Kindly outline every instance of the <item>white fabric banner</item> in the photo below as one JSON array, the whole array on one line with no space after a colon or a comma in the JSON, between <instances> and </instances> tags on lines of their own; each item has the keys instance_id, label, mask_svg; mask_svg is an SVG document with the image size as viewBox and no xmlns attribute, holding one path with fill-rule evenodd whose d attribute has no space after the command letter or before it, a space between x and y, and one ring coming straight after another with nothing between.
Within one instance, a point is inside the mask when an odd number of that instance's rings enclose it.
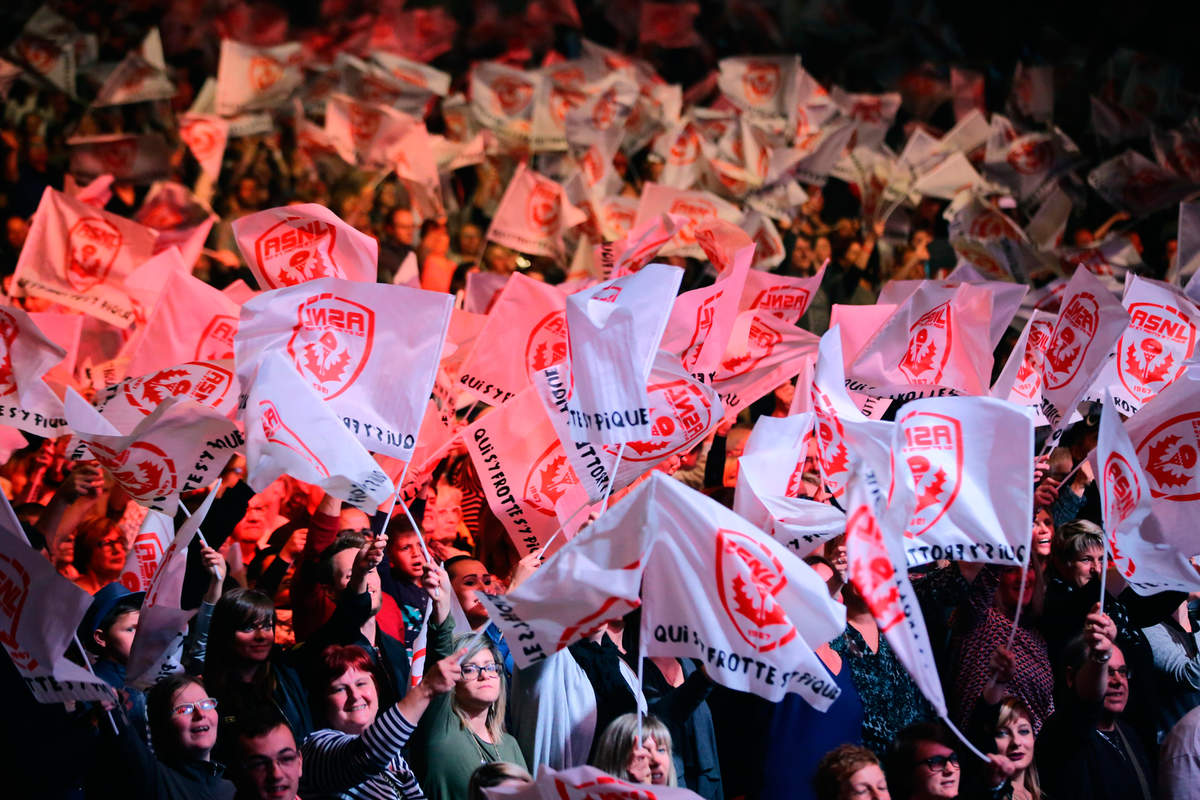
<instances>
[{"instance_id":1,"label":"white fabric banner","mask_svg":"<svg viewBox=\"0 0 1200 800\"><path fill-rule=\"evenodd\" d=\"M287 287L320 278L334 278L373 283L377 277L378 243L374 238L360 232L320 205L309 203L269 209L244 216L234 221L232 225L237 244L260 289L266 290Z\"/></svg>"}]
</instances>

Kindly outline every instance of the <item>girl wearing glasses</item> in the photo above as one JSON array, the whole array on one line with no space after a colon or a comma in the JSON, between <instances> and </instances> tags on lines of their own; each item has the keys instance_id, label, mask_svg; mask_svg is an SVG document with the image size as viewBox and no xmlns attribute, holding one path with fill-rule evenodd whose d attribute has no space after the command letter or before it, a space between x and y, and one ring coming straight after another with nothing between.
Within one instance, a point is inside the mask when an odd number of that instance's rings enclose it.
<instances>
[{"instance_id":1,"label":"girl wearing glasses","mask_svg":"<svg viewBox=\"0 0 1200 800\"><path fill-rule=\"evenodd\" d=\"M505 730L506 686L500 654L488 637L480 635L468 635L455 638L454 647L464 653L461 664L461 678L450 693L435 700L418 729L412 750L413 766L430 800L468 800L471 774L482 764L504 761L527 769L527 764L515 738Z\"/></svg>"}]
</instances>

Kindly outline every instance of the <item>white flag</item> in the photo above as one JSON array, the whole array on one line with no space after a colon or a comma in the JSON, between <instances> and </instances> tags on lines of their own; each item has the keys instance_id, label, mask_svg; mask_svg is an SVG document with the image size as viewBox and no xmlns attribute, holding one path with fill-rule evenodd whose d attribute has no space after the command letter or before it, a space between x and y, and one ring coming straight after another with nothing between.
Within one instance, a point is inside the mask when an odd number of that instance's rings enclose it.
<instances>
[{"instance_id":1,"label":"white flag","mask_svg":"<svg viewBox=\"0 0 1200 800\"><path fill-rule=\"evenodd\" d=\"M482 597L492 618L515 646L512 657L521 668L543 660L604 621L642 605L642 656L699 657L713 680L735 690L751 692L775 701L794 691L819 710L827 710L840 692L812 650L840 634L845 622L844 609L830 598L826 586L810 567L776 541L718 503L657 472L573 539L518 589L506 596Z\"/></svg>"},{"instance_id":2,"label":"white flag","mask_svg":"<svg viewBox=\"0 0 1200 800\"><path fill-rule=\"evenodd\" d=\"M453 297L447 294L401 287L327 278L262 293L245 303L235 340L237 369L244 382L249 380L257 364L270 352L279 356L318 394L365 448L405 460L411 459L449 325Z\"/></svg>"},{"instance_id":3,"label":"white flag","mask_svg":"<svg viewBox=\"0 0 1200 800\"><path fill-rule=\"evenodd\" d=\"M261 491L283 474L320 487L330 494L372 514L395 490L386 475L325 401L280 353L271 350L262 357L248 386L249 392L244 413L248 483L257 491Z\"/></svg>"},{"instance_id":4,"label":"white flag","mask_svg":"<svg viewBox=\"0 0 1200 800\"><path fill-rule=\"evenodd\" d=\"M227 117L253 110L274 108L283 105L294 90L301 86L303 79L302 64L304 47L296 41L271 47L257 47L223 38L220 48L216 92L216 113Z\"/></svg>"},{"instance_id":5,"label":"white flag","mask_svg":"<svg viewBox=\"0 0 1200 800\"><path fill-rule=\"evenodd\" d=\"M377 276L378 244L374 238L356 230L323 206L309 203L268 209L236 219L232 226L238 247L262 290L277 289L320 278L337 278L373 283Z\"/></svg>"},{"instance_id":6,"label":"white flag","mask_svg":"<svg viewBox=\"0 0 1200 800\"><path fill-rule=\"evenodd\" d=\"M53 438L67 431L62 402L42 377L65 358L67 352L45 336L26 312L14 306L0 308L0 417L8 424L37 435Z\"/></svg>"}]
</instances>

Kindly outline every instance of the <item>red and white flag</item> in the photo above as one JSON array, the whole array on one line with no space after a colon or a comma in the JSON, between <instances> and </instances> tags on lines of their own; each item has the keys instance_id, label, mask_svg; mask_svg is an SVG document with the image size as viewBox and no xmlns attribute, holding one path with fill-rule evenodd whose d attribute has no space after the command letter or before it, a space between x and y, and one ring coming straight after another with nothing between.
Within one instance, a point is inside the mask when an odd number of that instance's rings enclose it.
<instances>
[{"instance_id":1,"label":"red and white flag","mask_svg":"<svg viewBox=\"0 0 1200 800\"><path fill-rule=\"evenodd\" d=\"M187 362L212 361L234 358L234 337L238 326L240 305L221 292L189 274L177 272L165 284L141 337L129 356L128 374L136 376L149 374Z\"/></svg>"},{"instance_id":2,"label":"red and white flag","mask_svg":"<svg viewBox=\"0 0 1200 800\"><path fill-rule=\"evenodd\" d=\"M795 554L723 506L663 474L655 474L579 534L522 585L506 596L482 597L497 625L512 642L526 636L512 653L519 668L535 664L577 640L604 620L642 606L642 656L700 657L713 681L777 701L793 691L819 710L827 710L840 692L812 650L836 636L844 624L844 609L831 599L821 578ZM744 663L763 664L764 668L743 669Z\"/></svg>"},{"instance_id":3,"label":"red and white flag","mask_svg":"<svg viewBox=\"0 0 1200 800\"><path fill-rule=\"evenodd\" d=\"M470 75L470 105L474 116L480 124L497 132L504 139L528 140L535 95L541 77L494 61L486 61L473 64Z\"/></svg>"},{"instance_id":4,"label":"red and white flag","mask_svg":"<svg viewBox=\"0 0 1200 800\"><path fill-rule=\"evenodd\" d=\"M98 92L92 106L101 107L170 99L176 94L176 89L165 72L135 52L129 52L107 77Z\"/></svg>"},{"instance_id":5,"label":"red and white flag","mask_svg":"<svg viewBox=\"0 0 1200 800\"><path fill-rule=\"evenodd\" d=\"M88 451L136 502L145 507L173 515L178 505L180 495L197 490L217 476L230 456L243 442L235 424L225 417L185 398L170 398L124 435L73 390L68 389L64 404L66 417L72 431L86 446L85 459Z\"/></svg>"},{"instance_id":6,"label":"red and white flag","mask_svg":"<svg viewBox=\"0 0 1200 800\"><path fill-rule=\"evenodd\" d=\"M130 547L125 565L119 581L131 592L148 591L157 572L175 537L175 529L173 519L160 512L148 510Z\"/></svg>"},{"instance_id":7,"label":"red and white flag","mask_svg":"<svg viewBox=\"0 0 1200 800\"><path fill-rule=\"evenodd\" d=\"M0 592L5 600L0 605L0 642L19 674L39 703L57 703L76 700L111 700L115 697L111 687L65 656L79 625L93 598L57 572L52 562L31 547L6 497L0 493Z\"/></svg>"},{"instance_id":8,"label":"red and white flag","mask_svg":"<svg viewBox=\"0 0 1200 800\"><path fill-rule=\"evenodd\" d=\"M1162 166L1172 171L1181 177L1194 183L1200 183L1200 123L1193 116L1181 129L1162 131L1155 130L1151 132L1151 140L1156 161Z\"/></svg>"},{"instance_id":9,"label":"red and white flag","mask_svg":"<svg viewBox=\"0 0 1200 800\"><path fill-rule=\"evenodd\" d=\"M113 214L94 208L48 187L43 194L25 245L21 252L14 277L17 294L39 297L78 310L121 328L129 327L134 319L133 303L124 286L126 276L152 256L158 234L154 230Z\"/></svg>"},{"instance_id":10,"label":"red and white flag","mask_svg":"<svg viewBox=\"0 0 1200 800\"><path fill-rule=\"evenodd\" d=\"M643 785L616 778L592 766L582 766L559 771L542 764L534 783L518 783L511 781L506 785L482 790L489 800L698 800L699 795L686 789L659 785L650 793ZM697 9L696 4L688 4Z\"/></svg>"},{"instance_id":11,"label":"red and white flag","mask_svg":"<svg viewBox=\"0 0 1200 800\"><path fill-rule=\"evenodd\" d=\"M945 281L937 282L921 280L893 280L886 283L881 289L877 304L899 306L924 286L952 290L962 282L988 290L992 298L992 313L989 323L989 344L993 349L998 346L1029 290L1027 285L1001 281L986 280L968 266L960 263Z\"/></svg>"},{"instance_id":12,"label":"red and white flag","mask_svg":"<svg viewBox=\"0 0 1200 800\"><path fill-rule=\"evenodd\" d=\"M586 214L568 201L565 191L561 185L526 168L522 162L504 193L489 230L489 239L522 252L546 256L562 260L566 255L563 233L587 220Z\"/></svg>"},{"instance_id":13,"label":"red and white flag","mask_svg":"<svg viewBox=\"0 0 1200 800\"><path fill-rule=\"evenodd\" d=\"M0 307L0 417L9 425L39 436L54 438L66 432L62 402L43 379L47 372L60 363L67 352L45 336L26 312L16 307Z\"/></svg>"},{"instance_id":14,"label":"red and white flag","mask_svg":"<svg viewBox=\"0 0 1200 800\"><path fill-rule=\"evenodd\" d=\"M659 135L655 141L654 152L663 159L663 168L658 178L659 184L684 191L693 188L701 176L703 161L703 139L697 127L690 121L684 121L675 127Z\"/></svg>"},{"instance_id":15,"label":"red and white flag","mask_svg":"<svg viewBox=\"0 0 1200 800\"><path fill-rule=\"evenodd\" d=\"M806 311L821 284L826 266L822 265L815 275L806 279L776 274L760 270L752 270L747 275L743 292L739 305L739 311L764 310L791 324L797 324Z\"/></svg>"},{"instance_id":16,"label":"red and white flag","mask_svg":"<svg viewBox=\"0 0 1200 800\"><path fill-rule=\"evenodd\" d=\"M1017 62L1012 82L1012 90L1009 100L1010 106L1021 115L1039 122L1047 122L1052 118L1055 100L1053 67L1048 65L1030 66Z\"/></svg>"},{"instance_id":17,"label":"red and white flag","mask_svg":"<svg viewBox=\"0 0 1200 800\"><path fill-rule=\"evenodd\" d=\"M887 501L915 509L903 530L904 547L909 567L941 559L1020 565L1028 562L1029 522L1033 514L1033 463L1034 433L1031 418L1019 407L990 397L945 397L920 399L904 405L897 417L892 442L892 480ZM982 431L992 431L996 435L977 435Z\"/></svg>"},{"instance_id":18,"label":"red and white flag","mask_svg":"<svg viewBox=\"0 0 1200 800\"><path fill-rule=\"evenodd\" d=\"M1193 358L1197 342L1197 330L1200 326L1200 310L1176 288L1168 284L1134 275L1127 278L1123 303L1131 321L1116 344L1116 357L1106 362L1093 388L1099 393L1109 388L1117 408L1127 415L1133 414L1182 374L1186 362Z\"/></svg>"},{"instance_id":19,"label":"red and white flag","mask_svg":"<svg viewBox=\"0 0 1200 800\"><path fill-rule=\"evenodd\" d=\"M445 293L335 279L322 279L260 294L244 304L234 344L238 373L245 384L268 353L277 354L324 400L364 448L405 460L411 459L434 380L449 323L453 297Z\"/></svg>"},{"instance_id":20,"label":"red and white flag","mask_svg":"<svg viewBox=\"0 0 1200 800\"><path fill-rule=\"evenodd\" d=\"M792 86L794 72L799 69L800 59L796 56L747 56L722 59L718 64L719 71L718 84L724 97L744 111L771 116L785 115L789 90Z\"/></svg>"},{"instance_id":21,"label":"red and white flag","mask_svg":"<svg viewBox=\"0 0 1200 800\"><path fill-rule=\"evenodd\" d=\"M573 520L568 517L588 503L587 493L572 469L562 445L534 389L530 386L510 402L483 417L462 432L462 438L493 513L501 521L518 552L524 555L540 552L561 527L564 535L554 540L557 546L570 539L587 517L577 512Z\"/></svg>"},{"instance_id":22,"label":"red and white flag","mask_svg":"<svg viewBox=\"0 0 1200 800\"><path fill-rule=\"evenodd\" d=\"M1185 293L1196 302L1200 302L1200 294L1195 291L1196 274L1200 272L1200 201L1180 202L1177 229L1177 252L1174 262L1170 264L1167 274L1167 281L1186 288Z\"/></svg>"},{"instance_id":23,"label":"red and white flag","mask_svg":"<svg viewBox=\"0 0 1200 800\"><path fill-rule=\"evenodd\" d=\"M811 388L812 408L816 418L815 430L819 469L824 484L835 498L843 496L852 472L854 459L861 459L890 479L890 451L893 423L866 419L850 397L846 388L840 326L835 325L820 338L817 362Z\"/></svg>"},{"instance_id":24,"label":"red and white flag","mask_svg":"<svg viewBox=\"0 0 1200 800\"><path fill-rule=\"evenodd\" d=\"M847 553L849 579L870 610L882 634L913 680L939 716L946 717L946 706L927 629L920 606L908 576L900 533L884 525L899 518L901 527L912 506L898 506L887 508L888 520L881 522L882 493L874 473L864 465L858 463L847 488L846 504L847 514L845 546Z\"/></svg>"},{"instance_id":25,"label":"red and white flag","mask_svg":"<svg viewBox=\"0 0 1200 800\"><path fill-rule=\"evenodd\" d=\"M371 283L377 279L378 242L372 237L356 230L323 206L309 203L273 208L241 217L233 222L233 230L240 251L262 290L277 289L320 278L334 278Z\"/></svg>"},{"instance_id":26,"label":"red and white flag","mask_svg":"<svg viewBox=\"0 0 1200 800\"><path fill-rule=\"evenodd\" d=\"M754 269L762 271L771 270L780 265L786 257L783 240L777 228L770 218L760 212L752 210L746 214L744 221L745 231L755 243L756 248L752 265Z\"/></svg>"},{"instance_id":27,"label":"red and white flag","mask_svg":"<svg viewBox=\"0 0 1200 800\"><path fill-rule=\"evenodd\" d=\"M280 352L268 351L262 358L248 384L248 395L243 412L246 434L247 483L260 492L284 474L320 487L330 494L371 514L393 494L395 486L325 400Z\"/></svg>"},{"instance_id":28,"label":"red and white flag","mask_svg":"<svg viewBox=\"0 0 1200 800\"><path fill-rule=\"evenodd\" d=\"M112 185L115 178L110 174L102 175L88 182L83 186L79 186L73 177L69 174L64 177L64 192L68 195L93 208L103 209L112 198Z\"/></svg>"},{"instance_id":29,"label":"red and white flag","mask_svg":"<svg viewBox=\"0 0 1200 800\"><path fill-rule=\"evenodd\" d=\"M982 395L989 392L992 360L988 326L992 316L992 293L986 288L967 284L943 285L930 282L919 287L892 315L864 346L848 370L848 376L865 384L863 391L881 396L920 396L922 392L937 393L946 390L961 394Z\"/></svg>"},{"instance_id":30,"label":"red and white flag","mask_svg":"<svg viewBox=\"0 0 1200 800\"><path fill-rule=\"evenodd\" d=\"M1042 412L1055 431L1063 427L1109 357L1112 349L1130 322L1129 314L1097 278L1087 270L1080 269L1075 272L1065 290L1058 315L1042 360Z\"/></svg>"},{"instance_id":31,"label":"red and white flag","mask_svg":"<svg viewBox=\"0 0 1200 800\"><path fill-rule=\"evenodd\" d=\"M844 114L855 126L854 142L851 147L877 148L883 143L883 139L901 105L902 97L897 91L882 94L850 93L836 86L831 93L831 98Z\"/></svg>"},{"instance_id":32,"label":"red and white flag","mask_svg":"<svg viewBox=\"0 0 1200 800\"><path fill-rule=\"evenodd\" d=\"M66 355L45 374L44 379L53 386L69 386L76 385L75 375L84 323L87 318L80 314L51 312L35 312L28 315L45 337L65 351Z\"/></svg>"},{"instance_id":33,"label":"red and white flag","mask_svg":"<svg viewBox=\"0 0 1200 800\"><path fill-rule=\"evenodd\" d=\"M732 420L743 409L798 374L806 363L812 363L816 358L819 340L817 336L783 320L768 311L760 309L738 313L723 358L716 369L698 377L719 393L724 409L725 420Z\"/></svg>"},{"instance_id":34,"label":"red and white flag","mask_svg":"<svg viewBox=\"0 0 1200 800\"><path fill-rule=\"evenodd\" d=\"M509 278L492 307L470 353L463 363L458 376L459 386L481 401L494 406L502 405L531 383L533 374L566 359L568 351L564 294L556 287L516 273Z\"/></svg>"},{"instance_id":35,"label":"red and white flag","mask_svg":"<svg viewBox=\"0 0 1200 800\"><path fill-rule=\"evenodd\" d=\"M1059 259L1064 273L1069 274L1082 267L1101 278L1116 294L1124 283L1126 275L1131 271L1143 266L1140 254L1129 239L1124 236L1110 236L1103 240L1085 247L1060 247L1055 252Z\"/></svg>"},{"instance_id":36,"label":"red and white flag","mask_svg":"<svg viewBox=\"0 0 1200 800\"><path fill-rule=\"evenodd\" d=\"M159 517L158 524L171 533L166 552L160 552L161 566L141 589L147 592L140 610L137 631L131 649L126 670L128 684L145 691L166 676L184 671L181 658L189 622L197 609L183 609L181 598L189 547L216 497L216 487L212 486L199 509L189 516L175 535L172 518L151 511L146 518Z\"/></svg>"},{"instance_id":37,"label":"red and white flag","mask_svg":"<svg viewBox=\"0 0 1200 800\"><path fill-rule=\"evenodd\" d=\"M608 444L645 440L650 434L650 400L645 387L683 274L681 268L653 263L634 274L610 280L566 297L568 360L551 376L540 373L534 382L545 380L556 398L554 412L564 413L572 440ZM566 397L560 397L565 387Z\"/></svg>"},{"instance_id":38,"label":"red and white flag","mask_svg":"<svg viewBox=\"0 0 1200 800\"><path fill-rule=\"evenodd\" d=\"M592 501L598 501L609 494L608 487L611 482L613 491L623 488L666 459L686 454L714 430L721 421L722 411L720 400L716 393L683 370L677 357L659 351L646 387L649 400L650 435L645 440L627 442L621 452L620 464L616 464L617 445L597 445L584 441L575 441L568 428L569 411L564 405L567 382L562 364L542 372L547 378L535 381L542 401L572 466Z\"/></svg>"},{"instance_id":39,"label":"red and white flag","mask_svg":"<svg viewBox=\"0 0 1200 800\"><path fill-rule=\"evenodd\" d=\"M215 182L218 178L229 135L229 123L218 115L208 114L187 113L179 116L179 135L199 164L203 172Z\"/></svg>"},{"instance_id":40,"label":"red and white flag","mask_svg":"<svg viewBox=\"0 0 1200 800\"><path fill-rule=\"evenodd\" d=\"M787 132L797 148L806 149L811 140L818 136L821 128L831 119L838 114L839 110L827 90L799 65L795 65L785 104L785 113L788 118Z\"/></svg>"},{"instance_id":41,"label":"red and white flag","mask_svg":"<svg viewBox=\"0 0 1200 800\"><path fill-rule=\"evenodd\" d=\"M1196 184L1160 166L1134 150L1127 151L1101 164L1088 173L1087 180L1089 185L1108 202L1116 208L1125 210L1136 216L1144 216L1177 203L1196 190Z\"/></svg>"},{"instance_id":42,"label":"red and white flag","mask_svg":"<svg viewBox=\"0 0 1200 800\"><path fill-rule=\"evenodd\" d=\"M697 239L719 272L714 284L680 294L675 300L661 346L664 350L679 354L684 368L690 372L705 372L716 370L724 356L735 321L755 250L755 244L737 227L718 219L707 222L698 230Z\"/></svg>"},{"instance_id":43,"label":"red and white flag","mask_svg":"<svg viewBox=\"0 0 1200 800\"><path fill-rule=\"evenodd\" d=\"M1041 411L1043 362L1045 357L1045 350L1053 332L1057 315L1046 311L1034 310L1012 350L1008 361L992 388L991 396L1034 410L1036 425L1048 424Z\"/></svg>"},{"instance_id":44,"label":"red and white flag","mask_svg":"<svg viewBox=\"0 0 1200 800\"><path fill-rule=\"evenodd\" d=\"M355 99L343 94L332 94L325 103L325 133L339 154L347 163L378 167L391 166L393 161L403 155L402 138L414 127L423 127L416 118L388 106Z\"/></svg>"},{"instance_id":45,"label":"red and white flag","mask_svg":"<svg viewBox=\"0 0 1200 800\"><path fill-rule=\"evenodd\" d=\"M121 433L129 433L164 402L173 397L186 398L223 416L231 418L236 410L240 386L234 373L232 358L218 361L197 361L182 363L150 373L125 379L119 383L106 387L93 401L99 413Z\"/></svg>"},{"instance_id":46,"label":"red and white flag","mask_svg":"<svg viewBox=\"0 0 1200 800\"><path fill-rule=\"evenodd\" d=\"M639 270L652 260L677 233L686 221L684 217L664 213L650 216L638 223L637 218L639 201L632 201L632 209L628 203L632 198L610 198L601 212L601 221L608 220L608 224L619 234L614 241L597 244L594 253L594 261L605 278L616 278ZM615 221L610 218L614 213L620 218Z\"/></svg>"},{"instance_id":47,"label":"red and white flag","mask_svg":"<svg viewBox=\"0 0 1200 800\"><path fill-rule=\"evenodd\" d=\"M703 259L704 253L696 238L697 230L701 223L710 219L719 218L736 225L741 223L743 214L737 207L708 192L700 191L683 191L655 183L647 183L643 188L634 225L635 231L665 214L682 216L686 222L659 252L663 255L678 255Z\"/></svg>"},{"instance_id":48,"label":"red and white flag","mask_svg":"<svg viewBox=\"0 0 1200 800\"><path fill-rule=\"evenodd\" d=\"M111 175L118 180L142 185L166 178L170 172L170 151L166 140L159 134L108 134L93 136L71 138L67 143L70 148L70 172L77 179L87 181L105 175Z\"/></svg>"},{"instance_id":49,"label":"red and white flag","mask_svg":"<svg viewBox=\"0 0 1200 800\"><path fill-rule=\"evenodd\" d=\"M1102 515L1111 564L1134 590L1143 595L1157 594L1164 591L1194 592L1200 584L1200 575L1184 553L1193 550L1177 536L1178 531L1152 515L1157 497L1125 425L1120 420L1110 394L1106 392L1100 421L1098 445L1091 462L1100 490Z\"/></svg>"},{"instance_id":50,"label":"red and white flag","mask_svg":"<svg viewBox=\"0 0 1200 800\"><path fill-rule=\"evenodd\" d=\"M271 47L257 47L222 38L220 50L215 101L217 114L227 117L249 111L275 108L283 105L295 89L303 84L302 59L302 44L291 42Z\"/></svg>"}]
</instances>

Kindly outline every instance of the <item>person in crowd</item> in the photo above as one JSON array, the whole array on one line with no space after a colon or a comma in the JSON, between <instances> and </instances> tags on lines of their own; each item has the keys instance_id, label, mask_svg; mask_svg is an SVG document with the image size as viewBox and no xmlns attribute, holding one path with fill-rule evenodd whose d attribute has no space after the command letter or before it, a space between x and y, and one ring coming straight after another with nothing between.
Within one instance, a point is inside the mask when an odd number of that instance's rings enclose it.
<instances>
[{"instance_id":1,"label":"person in crowd","mask_svg":"<svg viewBox=\"0 0 1200 800\"><path fill-rule=\"evenodd\" d=\"M381 710L375 668L364 650L356 646L331 645L322 653L319 670L313 675L314 707L326 726L303 738L301 749L305 767L300 784L300 796L355 798L362 797L394 797L416 800L425 796L402 753L433 698L454 689L461 675L459 664L462 652L434 662L420 683L395 704Z\"/></svg>"},{"instance_id":2,"label":"person in crowd","mask_svg":"<svg viewBox=\"0 0 1200 800\"><path fill-rule=\"evenodd\" d=\"M640 720L640 733L638 714L623 714L612 720L598 739L591 761L592 765L616 777L638 783L665 786L675 786L677 782L672 756L672 742L670 732L666 725L656 717L646 716Z\"/></svg>"},{"instance_id":3,"label":"person in crowd","mask_svg":"<svg viewBox=\"0 0 1200 800\"><path fill-rule=\"evenodd\" d=\"M488 800L484 790L503 787L510 788L517 788L529 785L534 781L528 771L508 762L492 762L478 766L471 776L468 788L468 800Z\"/></svg>"},{"instance_id":4,"label":"person in crowd","mask_svg":"<svg viewBox=\"0 0 1200 800\"><path fill-rule=\"evenodd\" d=\"M1158 780L1160 796L1166 800L1181 800L1192 796L1200 782L1200 705L1187 713L1179 720L1162 741L1159 753Z\"/></svg>"},{"instance_id":5,"label":"person in crowd","mask_svg":"<svg viewBox=\"0 0 1200 800\"><path fill-rule=\"evenodd\" d=\"M303 758L293 733L286 720L273 709L264 709L261 713L242 719L234 732L236 742L231 751L233 758L231 774L238 791L238 800L296 800L303 769Z\"/></svg>"},{"instance_id":6,"label":"person in crowd","mask_svg":"<svg viewBox=\"0 0 1200 800\"><path fill-rule=\"evenodd\" d=\"M1044 796L1034 761L1036 729L1033 713L1022 700L1008 693L1009 685L1017 671L1015 658L1001 646L993 654L989 664L990 676L971 714L967 730L972 742L983 752L999 754L995 764L980 765L977 760L971 762L966 777L977 793L1010 800L1041 800Z\"/></svg>"},{"instance_id":7,"label":"person in crowd","mask_svg":"<svg viewBox=\"0 0 1200 800\"><path fill-rule=\"evenodd\" d=\"M812 779L813 796L818 800L887 800L891 797L887 780L879 760L870 750L855 744L842 744L824 754L821 758Z\"/></svg>"},{"instance_id":8,"label":"person in crowd","mask_svg":"<svg viewBox=\"0 0 1200 800\"><path fill-rule=\"evenodd\" d=\"M443 564L471 632L481 632L489 638L499 651L506 676L512 676L513 666L511 653L498 627L490 620L485 605L475 596L477 591L492 595L500 593L499 582L480 561L467 556L456 556L446 559Z\"/></svg>"},{"instance_id":9,"label":"person in crowd","mask_svg":"<svg viewBox=\"0 0 1200 800\"><path fill-rule=\"evenodd\" d=\"M1158 688L1157 731L1159 738L1164 736L1192 709L1200 705L1200 627L1192 609L1194 594L1178 606L1171 616L1155 625L1145 628L1144 632L1153 654L1154 682Z\"/></svg>"},{"instance_id":10,"label":"person in crowd","mask_svg":"<svg viewBox=\"0 0 1200 800\"><path fill-rule=\"evenodd\" d=\"M218 701L211 697L200 679L192 675L178 674L162 679L147 693L147 711L153 750L126 727L119 707L111 714L118 727L118 735L102 733L95 767L103 771L103 777L97 774L92 783L94 790L103 787L103 797L160 798L164 800L232 800L235 793L234 784L224 777L224 766L212 759L218 736Z\"/></svg>"},{"instance_id":11,"label":"person in crowd","mask_svg":"<svg viewBox=\"0 0 1200 800\"><path fill-rule=\"evenodd\" d=\"M1115 644L1118 636L1116 623L1095 604L1086 618L1084 632L1069 642L1063 654L1063 680L1066 690L1054 714L1046 721L1036 740L1036 764L1047 794L1051 797L1079 796L1101 800L1124 798L1148 800L1155 797L1156 772L1136 730L1122 718L1130 699L1130 671L1122 649Z\"/></svg>"},{"instance_id":12,"label":"person in crowd","mask_svg":"<svg viewBox=\"0 0 1200 800\"><path fill-rule=\"evenodd\" d=\"M450 237L444 226L436 220L426 220L421 227L421 239L418 251L418 257L420 273L420 285L422 289L441 292L450 292L458 264L449 257Z\"/></svg>"},{"instance_id":13,"label":"person in crowd","mask_svg":"<svg viewBox=\"0 0 1200 800\"><path fill-rule=\"evenodd\" d=\"M120 529L117 522L107 517L101 517L87 522L78 529L75 536L72 563L79 574L76 585L93 595L106 585L119 579L126 563L128 551L125 535Z\"/></svg>"},{"instance_id":14,"label":"person in crowd","mask_svg":"<svg viewBox=\"0 0 1200 800\"><path fill-rule=\"evenodd\" d=\"M416 227L413 211L406 206L397 206L390 209L385 216L385 229L379 245L379 267L378 280L382 283L390 283L408 255L415 251Z\"/></svg>"},{"instance_id":15,"label":"person in crowd","mask_svg":"<svg viewBox=\"0 0 1200 800\"><path fill-rule=\"evenodd\" d=\"M378 568L383 591L393 599L399 607L404 624L404 645L410 652L426 617L427 606L431 600L430 593L423 587L422 578L426 575L427 564L419 535L406 520L393 520L388 529L387 562Z\"/></svg>"},{"instance_id":16,"label":"person in crowd","mask_svg":"<svg viewBox=\"0 0 1200 800\"><path fill-rule=\"evenodd\" d=\"M885 762L891 796L899 800L941 800L960 797L961 765L957 742L943 724L938 722L922 722L902 729L889 747Z\"/></svg>"},{"instance_id":17,"label":"person in crowd","mask_svg":"<svg viewBox=\"0 0 1200 800\"><path fill-rule=\"evenodd\" d=\"M498 649L485 635L471 634L456 637L453 647L462 654L459 679L452 691L435 699L421 721L410 749L412 764L421 785L431 800L468 800L471 776L479 764L506 762L525 769L527 765L517 741L505 728L507 688Z\"/></svg>"},{"instance_id":18,"label":"person in crowd","mask_svg":"<svg viewBox=\"0 0 1200 800\"><path fill-rule=\"evenodd\" d=\"M203 671L212 695L220 701L222 708L220 719L223 728L235 728L241 716L254 713L263 706L273 706L279 709L297 736L302 738L313 729L308 695L298 674L275 644L275 609L271 598L255 590L237 588L223 594L213 613ZM222 747L231 737L222 737Z\"/></svg>"}]
</instances>

